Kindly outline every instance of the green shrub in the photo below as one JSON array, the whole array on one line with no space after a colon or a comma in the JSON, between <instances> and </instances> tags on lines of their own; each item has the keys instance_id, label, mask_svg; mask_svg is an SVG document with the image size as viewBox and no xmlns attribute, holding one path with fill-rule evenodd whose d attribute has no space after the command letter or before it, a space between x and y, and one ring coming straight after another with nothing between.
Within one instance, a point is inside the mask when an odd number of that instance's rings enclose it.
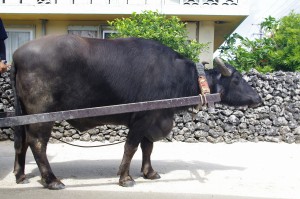
<instances>
[{"instance_id":1,"label":"green shrub","mask_svg":"<svg viewBox=\"0 0 300 199\"><path fill-rule=\"evenodd\" d=\"M261 28L266 36L259 39L250 40L241 36L236 33L227 38L224 45L220 48L221 52L221 57L226 60L241 71L247 71L254 68L263 73L270 72L277 70L290 71L300 71L300 14L296 14L292 11L289 15L277 20L271 16L265 19L261 24Z\"/></svg>"},{"instance_id":2,"label":"green shrub","mask_svg":"<svg viewBox=\"0 0 300 199\"><path fill-rule=\"evenodd\" d=\"M117 34L111 35L115 38L122 37L136 37L156 40L167 46L168 46L182 55L190 59L195 62L199 62L199 54L207 48L208 44L201 44L194 40L188 40L188 34L185 26L186 24L180 21L178 17L173 16L169 18L157 12L149 11L144 11L140 14L134 13L128 18L116 19L113 21L108 22L117 32Z\"/></svg>"},{"instance_id":3,"label":"green shrub","mask_svg":"<svg viewBox=\"0 0 300 199\"><path fill-rule=\"evenodd\" d=\"M252 40L245 38L238 34L234 33L225 41L225 45L221 46L221 57L226 60L232 65L236 67L239 71L248 71L253 68L257 69L260 72L269 72L273 71L273 67L270 65L270 61L269 54L272 49L272 40L268 38L264 38L260 39Z\"/></svg>"},{"instance_id":4,"label":"green shrub","mask_svg":"<svg viewBox=\"0 0 300 199\"><path fill-rule=\"evenodd\" d=\"M270 59L272 60L272 64L276 70L291 71L300 71L300 14L296 14L293 12L279 20L278 27L275 32L273 39L275 44L274 49L270 54Z\"/></svg>"}]
</instances>

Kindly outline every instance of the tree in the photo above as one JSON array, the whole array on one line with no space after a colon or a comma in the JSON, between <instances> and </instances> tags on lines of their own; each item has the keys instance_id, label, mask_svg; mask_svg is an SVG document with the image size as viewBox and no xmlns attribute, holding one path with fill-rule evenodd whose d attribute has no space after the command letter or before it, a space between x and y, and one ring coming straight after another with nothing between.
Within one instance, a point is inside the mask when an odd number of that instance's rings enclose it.
<instances>
[{"instance_id":1,"label":"tree","mask_svg":"<svg viewBox=\"0 0 300 199\"><path fill-rule=\"evenodd\" d=\"M276 70L293 71L300 71L300 14L292 12L287 16L283 17L278 24L278 28L274 31L275 33L273 37L274 43L274 50L270 54L271 61L274 66Z\"/></svg>"},{"instance_id":2,"label":"tree","mask_svg":"<svg viewBox=\"0 0 300 199\"><path fill-rule=\"evenodd\" d=\"M164 15L151 11L144 11L140 14L134 13L128 18L116 19L113 21L108 22L111 27L112 25L117 32L118 33L113 35L114 38L123 37L136 37L156 40L167 46L171 48L180 54L190 59L195 62L199 62L199 54L205 50L209 46L206 44L201 44L194 40L189 40L187 31L185 26L186 24L180 21L179 17L173 16L168 18Z\"/></svg>"},{"instance_id":3,"label":"tree","mask_svg":"<svg viewBox=\"0 0 300 199\"><path fill-rule=\"evenodd\" d=\"M300 14L296 14L292 11L289 15L277 20L270 16L267 18L260 24L265 36L263 38L251 40L235 33L226 39L225 44L221 48L221 57L229 62L241 71L247 71L252 68L256 68L259 72L270 72L275 70L292 71L300 71Z\"/></svg>"},{"instance_id":4,"label":"tree","mask_svg":"<svg viewBox=\"0 0 300 199\"><path fill-rule=\"evenodd\" d=\"M252 40L245 38L235 32L234 34L227 38L224 45L220 47L221 53L221 57L231 64L237 69L241 71L248 71L253 68L257 69L259 71L264 73L266 72L270 72L274 70L270 64L270 58L269 54L273 49L273 41L269 38L265 38Z\"/></svg>"}]
</instances>

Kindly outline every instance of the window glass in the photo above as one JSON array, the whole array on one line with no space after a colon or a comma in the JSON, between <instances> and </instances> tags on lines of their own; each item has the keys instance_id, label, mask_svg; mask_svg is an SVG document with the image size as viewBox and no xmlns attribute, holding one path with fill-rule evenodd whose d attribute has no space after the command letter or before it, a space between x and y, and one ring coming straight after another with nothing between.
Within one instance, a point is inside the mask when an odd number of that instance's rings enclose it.
<instances>
[{"instance_id":1,"label":"window glass","mask_svg":"<svg viewBox=\"0 0 300 199\"><path fill-rule=\"evenodd\" d=\"M93 38L97 38L99 34L99 28L96 26L69 26L68 29L68 34L77 35L77 36Z\"/></svg>"},{"instance_id":2,"label":"window glass","mask_svg":"<svg viewBox=\"0 0 300 199\"><path fill-rule=\"evenodd\" d=\"M12 59L12 56L15 50L24 44L33 39L33 32L32 30L20 29L6 29L8 37L5 41L6 49L6 58L9 63L11 63Z\"/></svg>"}]
</instances>

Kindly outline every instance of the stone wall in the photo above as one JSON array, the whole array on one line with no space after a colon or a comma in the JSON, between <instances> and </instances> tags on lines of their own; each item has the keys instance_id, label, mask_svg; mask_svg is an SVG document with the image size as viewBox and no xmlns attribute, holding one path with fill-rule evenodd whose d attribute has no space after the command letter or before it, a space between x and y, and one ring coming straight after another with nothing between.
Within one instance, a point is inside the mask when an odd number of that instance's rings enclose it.
<instances>
[{"instance_id":1,"label":"stone wall","mask_svg":"<svg viewBox=\"0 0 300 199\"><path fill-rule=\"evenodd\" d=\"M255 142L262 141L296 143L300 143L300 73L281 72L281 71L269 74L260 74L253 70L243 76L252 86L256 88L262 97L264 102L260 107L254 108L248 108L242 107L236 108L220 105L216 105L215 113L209 115L206 110L200 111L194 118L188 113L183 112L176 115L174 119L174 127L171 133L165 140L171 141L196 142L210 142L214 143L223 142L229 143L245 141L251 141ZM85 132L79 132L64 121L60 123L56 122L52 133L53 137L67 141L79 140L88 141L98 141L102 142L107 141L112 142L125 140L128 131L127 127L110 125L100 126ZM0 112L13 109L11 104L12 100L12 95L8 76L5 72L0 79L0 84L5 94L2 91L2 96L0 104ZM13 139L13 129L9 128L0 129L0 140Z\"/></svg>"},{"instance_id":2,"label":"stone wall","mask_svg":"<svg viewBox=\"0 0 300 199\"><path fill-rule=\"evenodd\" d=\"M10 83L9 73L7 71L6 73L2 73L0 76L0 114L4 112L11 111L15 110L14 109L13 104L13 94ZM13 134L14 132L12 128L0 128L0 141L6 140L9 139L13 140ZM0 115L2 118L3 116Z\"/></svg>"}]
</instances>

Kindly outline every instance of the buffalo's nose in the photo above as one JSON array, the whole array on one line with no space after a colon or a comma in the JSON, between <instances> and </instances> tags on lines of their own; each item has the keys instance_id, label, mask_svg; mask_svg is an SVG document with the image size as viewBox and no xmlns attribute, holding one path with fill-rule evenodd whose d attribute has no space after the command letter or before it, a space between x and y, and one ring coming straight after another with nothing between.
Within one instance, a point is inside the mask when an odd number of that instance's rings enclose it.
<instances>
[{"instance_id":1,"label":"buffalo's nose","mask_svg":"<svg viewBox=\"0 0 300 199\"><path fill-rule=\"evenodd\" d=\"M253 104L249 107L254 108L260 106L262 103L263 102L261 97L258 95L254 97L253 98Z\"/></svg>"},{"instance_id":2,"label":"buffalo's nose","mask_svg":"<svg viewBox=\"0 0 300 199\"><path fill-rule=\"evenodd\" d=\"M256 100L260 105L263 101L262 98L258 95L256 99Z\"/></svg>"}]
</instances>

